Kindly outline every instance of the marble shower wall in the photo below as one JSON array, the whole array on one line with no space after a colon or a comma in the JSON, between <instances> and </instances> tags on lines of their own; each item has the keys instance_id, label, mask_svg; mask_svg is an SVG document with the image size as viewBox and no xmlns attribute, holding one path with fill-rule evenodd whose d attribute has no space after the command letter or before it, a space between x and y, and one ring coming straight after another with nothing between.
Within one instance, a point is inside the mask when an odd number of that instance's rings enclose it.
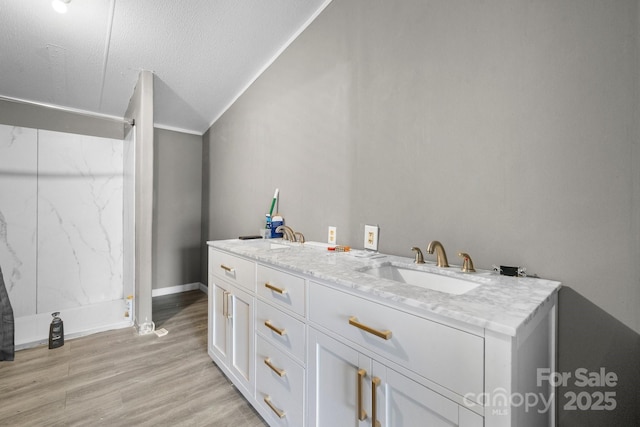
<instances>
[{"instance_id":1,"label":"marble shower wall","mask_svg":"<svg viewBox=\"0 0 640 427\"><path fill-rule=\"evenodd\" d=\"M37 218L37 130L0 125L0 265L14 313L16 317L31 315L36 313L37 234L36 230Z\"/></svg>"},{"instance_id":2,"label":"marble shower wall","mask_svg":"<svg viewBox=\"0 0 640 427\"><path fill-rule=\"evenodd\" d=\"M38 165L38 263L37 312L49 312L123 298L123 142L118 140L39 130Z\"/></svg>"},{"instance_id":3,"label":"marble shower wall","mask_svg":"<svg viewBox=\"0 0 640 427\"><path fill-rule=\"evenodd\" d=\"M93 305L123 299L123 141L118 140L0 125L0 262L16 317L21 317Z\"/></svg>"}]
</instances>

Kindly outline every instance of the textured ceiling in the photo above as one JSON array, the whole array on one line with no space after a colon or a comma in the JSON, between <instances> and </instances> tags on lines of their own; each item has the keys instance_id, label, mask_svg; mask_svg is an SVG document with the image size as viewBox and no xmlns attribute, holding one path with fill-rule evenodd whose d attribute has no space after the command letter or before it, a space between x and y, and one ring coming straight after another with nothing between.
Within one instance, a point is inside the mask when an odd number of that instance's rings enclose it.
<instances>
[{"instance_id":1,"label":"textured ceiling","mask_svg":"<svg viewBox=\"0 0 640 427\"><path fill-rule=\"evenodd\" d=\"M154 119L157 126L202 134L271 62L331 0L71 0L67 14L58 14L52 9L50 0L0 0L0 96L122 118L132 95L140 70L150 70L155 74L154 93Z\"/></svg>"}]
</instances>

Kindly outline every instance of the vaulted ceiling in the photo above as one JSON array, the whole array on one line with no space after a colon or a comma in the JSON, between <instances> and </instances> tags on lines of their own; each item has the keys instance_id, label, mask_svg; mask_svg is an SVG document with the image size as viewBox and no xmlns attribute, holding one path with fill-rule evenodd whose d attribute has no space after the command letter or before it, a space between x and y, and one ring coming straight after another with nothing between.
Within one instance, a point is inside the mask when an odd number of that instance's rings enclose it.
<instances>
[{"instance_id":1,"label":"vaulted ceiling","mask_svg":"<svg viewBox=\"0 0 640 427\"><path fill-rule=\"evenodd\" d=\"M295 37L311 22L330 0L71 0L66 14L54 12L50 0L0 0L0 97L15 99L108 116L123 117L142 69L154 72L154 118L156 126L201 134L215 121Z\"/></svg>"}]
</instances>

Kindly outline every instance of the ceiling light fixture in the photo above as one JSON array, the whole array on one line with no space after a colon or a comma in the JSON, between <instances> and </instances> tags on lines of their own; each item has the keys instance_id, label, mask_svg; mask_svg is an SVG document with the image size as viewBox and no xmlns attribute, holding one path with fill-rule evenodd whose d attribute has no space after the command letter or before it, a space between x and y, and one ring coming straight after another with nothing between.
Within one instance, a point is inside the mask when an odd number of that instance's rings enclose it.
<instances>
[{"instance_id":1,"label":"ceiling light fixture","mask_svg":"<svg viewBox=\"0 0 640 427\"><path fill-rule=\"evenodd\" d=\"M52 2L52 6L55 11L62 14L66 13L68 9L68 4L69 4L71 0L53 0Z\"/></svg>"}]
</instances>

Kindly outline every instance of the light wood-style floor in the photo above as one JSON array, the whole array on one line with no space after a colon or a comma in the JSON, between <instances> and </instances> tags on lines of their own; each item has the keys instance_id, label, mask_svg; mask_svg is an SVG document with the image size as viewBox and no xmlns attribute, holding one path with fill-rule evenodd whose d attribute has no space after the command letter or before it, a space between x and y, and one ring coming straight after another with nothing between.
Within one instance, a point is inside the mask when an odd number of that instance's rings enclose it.
<instances>
[{"instance_id":1,"label":"light wood-style floor","mask_svg":"<svg viewBox=\"0 0 640 427\"><path fill-rule=\"evenodd\" d=\"M165 328L170 332L161 338L154 335L138 336L132 328L110 331L66 341L63 347L50 350L46 345L17 352L14 362L0 362L0 426L185 426L262 427L266 424L210 359L207 353L207 296L198 290L179 294L153 298L153 310L156 329Z\"/></svg>"}]
</instances>

